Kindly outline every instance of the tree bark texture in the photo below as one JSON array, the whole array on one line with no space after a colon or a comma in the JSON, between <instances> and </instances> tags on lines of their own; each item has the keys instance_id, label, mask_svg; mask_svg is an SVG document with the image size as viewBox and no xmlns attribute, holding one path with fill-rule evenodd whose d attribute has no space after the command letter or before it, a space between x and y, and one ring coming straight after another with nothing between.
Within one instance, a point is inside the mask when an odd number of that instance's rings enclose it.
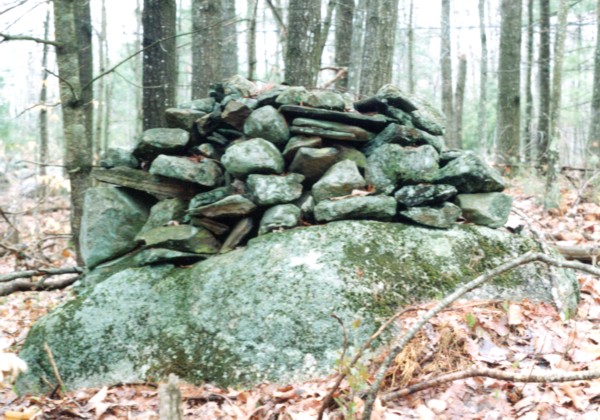
<instances>
[{"instance_id":1,"label":"tree bark texture","mask_svg":"<svg viewBox=\"0 0 600 420\"><path fill-rule=\"evenodd\" d=\"M395 42L395 37L398 13L398 0L367 0L365 34L363 50L359 93L363 95L372 95L382 86L391 82L392 74L392 64Z\"/></svg>"},{"instance_id":2,"label":"tree bark texture","mask_svg":"<svg viewBox=\"0 0 600 420\"><path fill-rule=\"evenodd\" d=\"M220 1L208 0L194 0L192 3L193 34L192 59L192 99L202 98L208 95L209 88L211 83L217 82L222 79L222 69L220 43L222 34L221 31L221 5Z\"/></svg>"},{"instance_id":3,"label":"tree bark texture","mask_svg":"<svg viewBox=\"0 0 600 420\"><path fill-rule=\"evenodd\" d=\"M39 119L40 138L39 143L39 152L38 161L40 162L39 173L42 177L46 175L46 165L48 157L49 149L48 118L48 112L46 104L47 98L47 90L48 74L46 70L48 61L49 44L43 44L42 63L42 80L40 92L40 102L41 106L40 110ZM45 20L44 27L44 38L49 39L50 19L50 10L48 9Z\"/></svg>"},{"instance_id":4,"label":"tree bark texture","mask_svg":"<svg viewBox=\"0 0 600 420\"><path fill-rule=\"evenodd\" d=\"M467 62L465 53L459 57L459 66L458 70L454 102L455 106L454 124L454 136L455 144L460 148L462 148L462 136L463 114L463 108L465 92L467 71Z\"/></svg>"},{"instance_id":5,"label":"tree bark texture","mask_svg":"<svg viewBox=\"0 0 600 420\"><path fill-rule=\"evenodd\" d=\"M536 138L532 135L533 131L533 102L532 81L533 61L534 39L534 0L528 0L527 10L528 16L526 53L527 57L525 83L525 113L523 139L523 154L520 158L524 161L528 160L533 163L537 162Z\"/></svg>"},{"instance_id":6,"label":"tree bark texture","mask_svg":"<svg viewBox=\"0 0 600 420\"><path fill-rule=\"evenodd\" d=\"M367 0L358 0L356 4L353 21L352 44L350 63L350 67L348 73L348 87L350 91L358 92L360 83L360 79L362 71L362 53L365 39L364 35L366 23L366 14Z\"/></svg>"},{"instance_id":7,"label":"tree bark texture","mask_svg":"<svg viewBox=\"0 0 600 420\"><path fill-rule=\"evenodd\" d=\"M449 148L459 148L455 136L455 131L453 126L454 120L453 89L451 51L450 12L450 0L442 0L441 27L441 42L440 61L442 84L442 109L446 118L446 142Z\"/></svg>"},{"instance_id":8,"label":"tree bark texture","mask_svg":"<svg viewBox=\"0 0 600 420\"><path fill-rule=\"evenodd\" d=\"M558 185L558 175L560 171L559 147L560 133L559 125L560 117L562 74L562 70L564 58L564 51L567 27L568 6L566 0L560 0L558 12L558 23L555 42L552 85L551 100L550 129L550 136L548 145L547 156L548 167L546 179L546 185L544 199L544 205L546 209L553 208L558 208L560 204L560 191Z\"/></svg>"},{"instance_id":9,"label":"tree bark texture","mask_svg":"<svg viewBox=\"0 0 600 420\"><path fill-rule=\"evenodd\" d=\"M104 149L103 132L105 118L108 118L108 113L106 89L106 82L105 78L100 78L96 86L97 88L96 95L97 103L95 125L94 142L94 155L97 160ZM100 73L103 73L107 68L107 27L106 4L105 0L102 0L101 7L101 18L100 29L97 34L98 58Z\"/></svg>"},{"instance_id":10,"label":"tree bark texture","mask_svg":"<svg viewBox=\"0 0 600 420\"><path fill-rule=\"evenodd\" d=\"M142 101L143 117L143 130L166 126L164 111L175 105L177 61L176 52L176 0L144 0L144 6L142 15L143 31L142 47L144 48L143 59L143 97Z\"/></svg>"},{"instance_id":11,"label":"tree bark texture","mask_svg":"<svg viewBox=\"0 0 600 420\"><path fill-rule=\"evenodd\" d=\"M317 68L316 53L321 33L321 0L290 0L288 12L288 28L287 46L285 54L285 81L291 85L301 85L309 87L315 87L317 80Z\"/></svg>"},{"instance_id":12,"label":"tree bark texture","mask_svg":"<svg viewBox=\"0 0 600 420\"><path fill-rule=\"evenodd\" d=\"M251 0L249 3L247 13L247 32L246 36L247 50L247 61L248 65L247 72L247 76L249 80L256 80L256 66L257 62L256 49L256 38L257 16L257 12L258 0Z\"/></svg>"},{"instance_id":13,"label":"tree bark texture","mask_svg":"<svg viewBox=\"0 0 600 420\"><path fill-rule=\"evenodd\" d=\"M499 158L502 163L516 163L518 159L520 138L520 56L521 34L521 0L501 0L501 28L498 73L498 105L497 128L498 150Z\"/></svg>"},{"instance_id":14,"label":"tree bark texture","mask_svg":"<svg viewBox=\"0 0 600 420\"><path fill-rule=\"evenodd\" d=\"M591 109L591 119L588 146L595 159L595 166L600 167L600 0L597 0L596 7L597 26L595 51L594 56L594 68L593 91Z\"/></svg>"},{"instance_id":15,"label":"tree bark texture","mask_svg":"<svg viewBox=\"0 0 600 420\"><path fill-rule=\"evenodd\" d=\"M408 63L407 68L408 74L407 76L408 90L411 95L415 92L415 85L414 62L414 48L415 44L414 29L414 0L410 0L409 9L409 13L407 33L407 61Z\"/></svg>"},{"instance_id":16,"label":"tree bark texture","mask_svg":"<svg viewBox=\"0 0 600 420\"><path fill-rule=\"evenodd\" d=\"M92 165L92 152L88 145L86 135L84 106L81 95L81 80L77 31L76 0L54 0L54 9L55 37L60 46L56 48L56 57L60 79L59 86L63 118L64 147L65 151L64 162L71 186L71 231L76 248L79 264L82 264L79 248L79 235L83 205L84 194L91 184L90 173Z\"/></svg>"},{"instance_id":17,"label":"tree bark texture","mask_svg":"<svg viewBox=\"0 0 600 420\"><path fill-rule=\"evenodd\" d=\"M550 119L550 23L550 2L547 0L539 0L540 16L540 39L538 64L539 82L539 112L537 130L538 161L542 164L547 163L547 153Z\"/></svg>"},{"instance_id":18,"label":"tree bark texture","mask_svg":"<svg viewBox=\"0 0 600 420\"><path fill-rule=\"evenodd\" d=\"M479 90L478 123L477 131L479 143L480 141L479 149L482 150L487 146L487 117L486 113L487 105L488 64L488 58L487 37L485 25L485 0L479 0L478 4L481 50L480 71L479 78L480 92Z\"/></svg>"},{"instance_id":19,"label":"tree bark texture","mask_svg":"<svg viewBox=\"0 0 600 420\"><path fill-rule=\"evenodd\" d=\"M340 0L337 6L335 21L335 64L339 67L345 67L347 71L346 75L339 80L335 86L339 89L344 90L348 88L348 75L351 59L352 48L353 28L353 24L355 4L354 0Z\"/></svg>"},{"instance_id":20,"label":"tree bark texture","mask_svg":"<svg viewBox=\"0 0 600 420\"><path fill-rule=\"evenodd\" d=\"M236 12L235 0L222 0L222 9L221 13L223 22L221 32L222 30L222 53L221 57L222 69L222 79L230 78L238 73L238 52Z\"/></svg>"},{"instance_id":21,"label":"tree bark texture","mask_svg":"<svg viewBox=\"0 0 600 420\"><path fill-rule=\"evenodd\" d=\"M82 89L81 94L81 99L85 118L86 148L93 153L93 136L94 132L93 117L94 112L93 105L93 88L90 83L93 77L93 58L92 35L92 29L90 5L90 0L80 0L75 2L76 33L78 46L79 62L80 81Z\"/></svg>"}]
</instances>

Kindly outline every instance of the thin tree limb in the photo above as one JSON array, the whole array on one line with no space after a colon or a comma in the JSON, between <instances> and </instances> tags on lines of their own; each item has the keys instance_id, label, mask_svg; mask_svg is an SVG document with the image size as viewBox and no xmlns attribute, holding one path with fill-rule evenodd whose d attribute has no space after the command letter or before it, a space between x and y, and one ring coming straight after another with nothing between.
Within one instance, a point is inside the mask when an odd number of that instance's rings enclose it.
<instances>
[{"instance_id":1,"label":"thin tree limb","mask_svg":"<svg viewBox=\"0 0 600 420\"><path fill-rule=\"evenodd\" d=\"M65 267L53 269L40 268L36 270L31 270L23 271L0 275L0 283L9 282L16 279L25 278L30 278L36 276L49 276L65 274L82 274L85 270L81 267L76 266L74 267Z\"/></svg>"},{"instance_id":2,"label":"thin tree limb","mask_svg":"<svg viewBox=\"0 0 600 420\"><path fill-rule=\"evenodd\" d=\"M460 287L452 293L444 298L425 314L402 336L394 343L393 343L389 353L379 368L372 385L367 395L362 420L369 420L372 412L374 403L386 373L395 358L416 335L423 326L432 318L452 303L467 293L473 290L488 281L498 276L519 266L538 261L560 268L569 268L585 272L600 277L600 269L579 262L569 261L562 261L541 253L529 252L502 264L493 269L489 270L467 283Z\"/></svg>"},{"instance_id":3,"label":"thin tree limb","mask_svg":"<svg viewBox=\"0 0 600 420\"><path fill-rule=\"evenodd\" d=\"M276 21L277 25L284 36L285 38L287 35L288 31L287 27L283 21L282 17L277 9L273 4L271 0L266 0L266 2L274 17Z\"/></svg>"},{"instance_id":4,"label":"thin tree limb","mask_svg":"<svg viewBox=\"0 0 600 420\"><path fill-rule=\"evenodd\" d=\"M58 387L57 391L59 397L63 397L64 395L64 384L61 377L56 364L51 350L46 341L44 344L44 349L47 354L56 379L57 379L58 383Z\"/></svg>"},{"instance_id":5,"label":"thin tree limb","mask_svg":"<svg viewBox=\"0 0 600 420\"><path fill-rule=\"evenodd\" d=\"M51 45L55 47L59 48L63 45L54 41L28 36L12 35L4 33L0 33L0 37L4 38L0 42L11 41L32 41L37 43Z\"/></svg>"},{"instance_id":6,"label":"thin tree limb","mask_svg":"<svg viewBox=\"0 0 600 420\"><path fill-rule=\"evenodd\" d=\"M62 289L67 287L74 283L80 276L74 276L63 279L56 279L50 280L45 278L38 282L35 282L28 279L19 279L4 283L0 283L0 296L6 296L19 291L45 291Z\"/></svg>"},{"instance_id":7,"label":"thin tree limb","mask_svg":"<svg viewBox=\"0 0 600 420\"><path fill-rule=\"evenodd\" d=\"M503 371L503 370L478 367L473 367L466 370L445 374L402 389L384 394L381 398L382 402L387 402L399 398L430 388L449 382L474 377L484 377L521 383L539 383L562 382L586 380L596 379L600 378L600 370L558 373L554 372L530 372L524 373Z\"/></svg>"}]
</instances>

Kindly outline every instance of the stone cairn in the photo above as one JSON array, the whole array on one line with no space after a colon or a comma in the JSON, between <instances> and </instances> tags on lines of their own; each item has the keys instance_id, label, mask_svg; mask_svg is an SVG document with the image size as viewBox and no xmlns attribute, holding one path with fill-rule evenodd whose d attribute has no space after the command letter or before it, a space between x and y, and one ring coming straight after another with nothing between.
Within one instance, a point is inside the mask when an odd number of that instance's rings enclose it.
<instances>
[{"instance_id":1,"label":"stone cairn","mask_svg":"<svg viewBox=\"0 0 600 420\"><path fill-rule=\"evenodd\" d=\"M230 251L255 236L296 227L348 219L358 219L414 223L434 228L449 229L459 220L495 228L505 225L512 199L503 193L504 183L499 174L474 153L444 148L444 116L423 100L408 95L393 85L383 86L374 96L353 103L343 95L332 91L308 91L302 87L277 86L257 93L256 85L238 76L213 86L209 96L166 111L167 128L145 130L132 151L110 149L93 175L97 180L127 188L92 188L86 196L81 239L83 256L88 266L94 266L141 246L144 251L137 256L139 265L178 260L195 260ZM94 218L120 201L123 190L130 197L131 221ZM98 238L118 229L114 250L103 250ZM107 203L105 210L97 208L103 200ZM117 222L123 226L105 226Z\"/></svg>"}]
</instances>

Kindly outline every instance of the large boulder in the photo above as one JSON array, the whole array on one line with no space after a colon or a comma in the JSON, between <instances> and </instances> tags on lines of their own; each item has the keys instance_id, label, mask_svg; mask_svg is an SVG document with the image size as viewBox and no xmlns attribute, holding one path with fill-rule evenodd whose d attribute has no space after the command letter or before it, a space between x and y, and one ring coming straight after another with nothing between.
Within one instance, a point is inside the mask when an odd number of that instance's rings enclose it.
<instances>
[{"instance_id":1,"label":"large boulder","mask_svg":"<svg viewBox=\"0 0 600 420\"><path fill-rule=\"evenodd\" d=\"M82 219L79 239L80 243L81 255L87 267L92 268L100 263L117 257L136 247L135 237L145 224L150 212L150 206L138 197L128 193L124 189L112 187L95 187L87 190L85 194Z\"/></svg>"},{"instance_id":2,"label":"large boulder","mask_svg":"<svg viewBox=\"0 0 600 420\"><path fill-rule=\"evenodd\" d=\"M221 386L241 386L266 381L284 382L335 371L344 342L338 323L329 316L334 313L347 325L360 325L351 330L350 343L363 343L388 316L404 305L445 295L478 274L537 247L529 238L474 225L456 225L446 231L395 223L368 221L341 221L318 226L267 234L251 240L247 246L185 267L170 265L109 270L95 276L94 283L83 290L81 294L38 321L31 330L19 356L29 363L30 371L19 379L17 386L22 393L46 391L48 385L42 378L54 378L44 346L48 343L66 388L93 387L122 382L159 381L172 372L193 383L209 382ZM475 292L471 297L552 301L552 287L546 266L531 264L498 277L494 282ZM577 302L576 278L558 269L561 290L568 292L562 306L572 310Z\"/></svg>"}]
</instances>

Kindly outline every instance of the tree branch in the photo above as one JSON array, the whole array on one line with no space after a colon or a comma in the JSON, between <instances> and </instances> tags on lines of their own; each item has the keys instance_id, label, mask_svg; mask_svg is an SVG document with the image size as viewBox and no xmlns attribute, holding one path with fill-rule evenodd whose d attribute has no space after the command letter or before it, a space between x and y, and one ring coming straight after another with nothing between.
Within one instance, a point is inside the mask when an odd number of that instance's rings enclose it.
<instances>
[{"instance_id":1,"label":"tree branch","mask_svg":"<svg viewBox=\"0 0 600 420\"><path fill-rule=\"evenodd\" d=\"M0 37L3 38L0 42L11 41L32 41L37 43L51 45L58 48L63 45L54 41L29 36L9 35L11 34L0 33Z\"/></svg>"},{"instance_id":2,"label":"tree branch","mask_svg":"<svg viewBox=\"0 0 600 420\"><path fill-rule=\"evenodd\" d=\"M449 382L474 377L485 377L521 383L539 383L562 382L597 379L600 378L600 370L559 373L553 372L530 372L524 373L503 371L498 369L494 369L479 367L473 367L463 371L453 372L436 377L397 391L387 393L382 396L381 400L387 402L397 398L401 398L411 394Z\"/></svg>"},{"instance_id":3,"label":"tree branch","mask_svg":"<svg viewBox=\"0 0 600 420\"><path fill-rule=\"evenodd\" d=\"M362 420L369 420L371 415L374 403L386 373L395 358L416 335L421 328L432 318L452 303L464 295L490 280L505 272L509 271L519 266L538 261L559 268L569 268L581 271L600 277L600 269L579 262L558 260L547 255L540 253L529 252L504 263L484 273L460 287L455 291L443 299L425 314L402 336L392 346L389 353L382 363L378 370L372 385L367 395Z\"/></svg>"},{"instance_id":4,"label":"tree branch","mask_svg":"<svg viewBox=\"0 0 600 420\"><path fill-rule=\"evenodd\" d=\"M68 277L70 278L50 280L43 279L37 283L27 279L18 279L6 283L0 284L0 296L6 296L18 291L44 291L62 289L74 283L80 276Z\"/></svg>"},{"instance_id":5,"label":"tree branch","mask_svg":"<svg viewBox=\"0 0 600 420\"><path fill-rule=\"evenodd\" d=\"M14 281L12 280L23 278L30 278L36 276L50 276L64 274L74 274L72 273L81 274L84 272L84 268L75 266L76 267L65 267L54 269L50 269L40 268L36 270L30 270L0 275L0 283Z\"/></svg>"}]
</instances>

